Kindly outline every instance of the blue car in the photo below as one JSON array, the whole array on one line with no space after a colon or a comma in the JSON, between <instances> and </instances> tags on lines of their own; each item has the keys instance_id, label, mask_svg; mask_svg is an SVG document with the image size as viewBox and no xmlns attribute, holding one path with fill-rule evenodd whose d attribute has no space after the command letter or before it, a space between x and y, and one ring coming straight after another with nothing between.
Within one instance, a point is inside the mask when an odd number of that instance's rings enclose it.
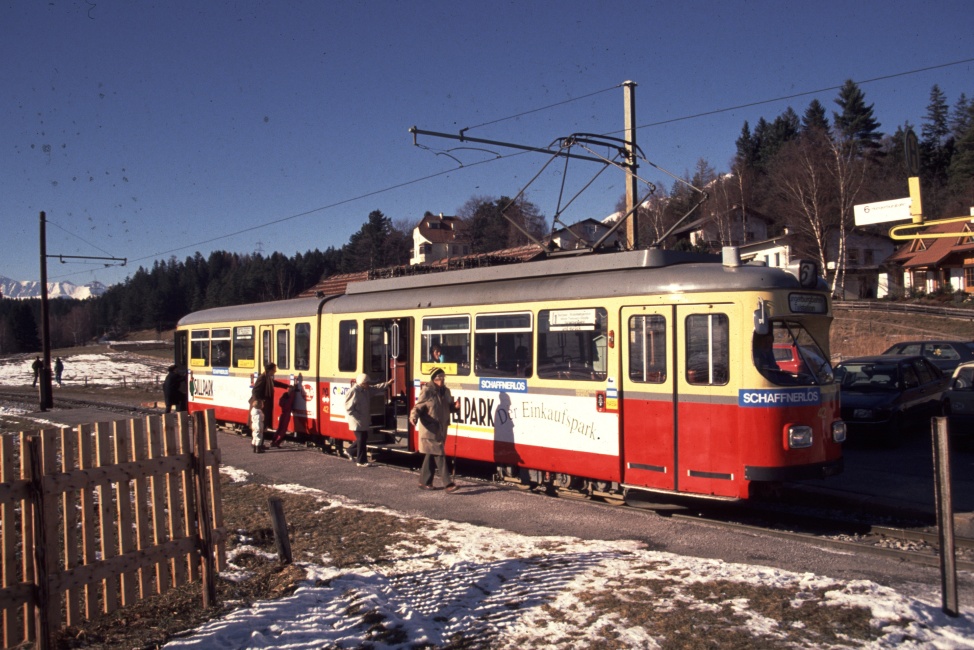
<instances>
[{"instance_id":1,"label":"blue car","mask_svg":"<svg viewBox=\"0 0 974 650\"><path fill-rule=\"evenodd\" d=\"M895 344L881 354L886 355L920 355L926 357L946 375L950 375L958 365L974 360L974 342L954 340L926 340L924 341L904 341Z\"/></svg>"},{"instance_id":2,"label":"blue car","mask_svg":"<svg viewBox=\"0 0 974 650\"><path fill-rule=\"evenodd\" d=\"M835 378L840 387L841 416L847 427L849 440L870 438L890 447L898 446L906 434L918 431L930 431L930 417L940 416L943 397L951 380L924 356L877 355L844 360L835 367Z\"/></svg>"}]
</instances>

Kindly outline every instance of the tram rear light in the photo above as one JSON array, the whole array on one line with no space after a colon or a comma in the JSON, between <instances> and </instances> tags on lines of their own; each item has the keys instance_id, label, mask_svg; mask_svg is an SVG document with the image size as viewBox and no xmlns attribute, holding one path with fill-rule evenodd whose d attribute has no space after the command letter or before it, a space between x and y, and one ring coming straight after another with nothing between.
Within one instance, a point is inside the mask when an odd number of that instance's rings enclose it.
<instances>
[{"instance_id":1,"label":"tram rear light","mask_svg":"<svg viewBox=\"0 0 974 650\"><path fill-rule=\"evenodd\" d=\"M609 330L608 337L608 344L609 348L614 348L614 330Z\"/></svg>"},{"instance_id":2,"label":"tram rear light","mask_svg":"<svg viewBox=\"0 0 974 650\"><path fill-rule=\"evenodd\" d=\"M840 420L832 423L832 437L834 442L841 443L846 440L847 430L846 423Z\"/></svg>"},{"instance_id":3,"label":"tram rear light","mask_svg":"<svg viewBox=\"0 0 974 650\"><path fill-rule=\"evenodd\" d=\"M804 425L790 425L787 430L787 443L789 449L809 448L813 443L813 431L812 427Z\"/></svg>"}]
</instances>

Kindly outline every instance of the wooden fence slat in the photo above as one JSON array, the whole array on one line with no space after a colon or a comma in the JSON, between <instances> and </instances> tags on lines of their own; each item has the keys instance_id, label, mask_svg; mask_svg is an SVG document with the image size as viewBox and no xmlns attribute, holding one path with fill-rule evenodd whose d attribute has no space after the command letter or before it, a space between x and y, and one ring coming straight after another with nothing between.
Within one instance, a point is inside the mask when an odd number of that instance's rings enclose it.
<instances>
[{"instance_id":1,"label":"wooden fence slat","mask_svg":"<svg viewBox=\"0 0 974 650\"><path fill-rule=\"evenodd\" d=\"M215 566L209 498L209 489L207 485L206 451L207 439L206 427L207 413L212 417L214 412L210 411L194 414L194 444L195 448L194 477L197 513L197 527L200 544L202 589L204 607L208 607L215 602Z\"/></svg>"},{"instance_id":2,"label":"wooden fence slat","mask_svg":"<svg viewBox=\"0 0 974 650\"><path fill-rule=\"evenodd\" d=\"M118 539L118 554L124 555L135 550L133 504L132 486L129 479L115 481ZM114 421L114 463L119 464L131 460L130 439L131 421ZM138 576L128 570L121 573L121 606L125 607L136 602Z\"/></svg>"},{"instance_id":3,"label":"wooden fence slat","mask_svg":"<svg viewBox=\"0 0 974 650\"><path fill-rule=\"evenodd\" d=\"M116 542L115 523L112 514L113 493L111 484L106 481L101 481L96 484L98 501L100 549L102 561L106 561L118 555ZM96 456L95 460L98 467L109 467L112 463L112 458L110 444L110 435L111 423L101 422L96 424ZM102 584L102 612L106 614L113 612L118 608L118 577L112 576L104 580Z\"/></svg>"},{"instance_id":4,"label":"wooden fence slat","mask_svg":"<svg viewBox=\"0 0 974 650\"><path fill-rule=\"evenodd\" d=\"M79 491L65 491L61 493L63 522L63 552L64 570L76 569L80 561L79 517L80 495ZM77 450L78 443L77 430L61 429L60 437L61 472L70 475L78 467ZM80 594L75 590L68 590L64 592L65 604L65 624L71 626L80 622Z\"/></svg>"},{"instance_id":5,"label":"wooden fence slat","mask_svg":"<svg viewBox=\"0 0 974 650\"><path fill-rule=\"evenodd\" d=\"M0 553L2 553L2 582L0 586L4 589L10 588L20 583L16 571L15 501L6 499L0 502ZM19 478L14 473L14 436L0 436L0 483L10 483ZM5 648L15 645L21 640L16 632L17 613L15 607L2 607L2 640Z\"/></svg>"},{"instance_id":6,"label":"wooden fence slat","mask_svg":"<svg viewBox=\"0 0 974 650\"><path fill-rule=\"evenodd\" d=\"M34 549L34 509L30 498L21 500L21 529L22 549ZM22 479L29 481L33 474L30 464L30 457L27 451L28 432L19 432L20 450L20 471ZM25 602L22 612L23 638L29 641L35 640L35 629L33 623L33 607ZM22 570L21 577L25 583L33 583L34 579L33 554L22 552Z\"/></svg>"},{"instance_id":7,"label":"wooden fence slat","mask_svg":"<svg viewBox=\"0 0 974 650\"><path fill-rule=\"evenodd\" d=\"M148 483L145 474L141 474L133 480L134 486L135 540L137 550L143 550L150 545L150 533L148 509ZM133 419L130 423L130 447L131 461L137 463L141 460L147 458L147 442L145 436L144 423L143 419ZM153 592L151 575L140 569L137 575L138 598L143 599Z\"/></svg>"},{"instance_id":8,"label":"wooden fence slat","mask_svg":"<svg viewBox=\"0 0 974 650\"><path fill-rule=\"evenodd\" d=\"M192 469L188 469L180 474L183 514L184 536L196 540L196 501L195 488ZM177 416L179 424L177 430L178 444L181 453L192 455L193 451L191 435L191 422L187 413L179 412ZM186 562L190 581L194 582L200 580L200 556L197 552L188 556Z\"/></svg>"},{"instance_id":9,"label":"wooden fence slat","mask_svg":"<svg viewBox=\"0 0 974 650\"><path fill-rule=\"evenodd\" d=\"M96 496L96 490L90 482L87 487L80 489L81 506L82 566L92 565L96 559L97 538L95 532L95 528L97 521ZM94 465L92 454L93 450L93 427L89 425L78 426L79 471L83 474L87 473ZM87 583L84 587L84 611L86 619L95 619L101 612L97 606L98 590L91 585Z\"/></svg>"},{"instance_id":10,"label":"wooden fence slat","mask_svg":"<svg viewBox=\"0 0 974 650\"><path fill-rule=\"evenodd\" d=\"M215 414L214 410L207 410L205 420L206 447L205 469L209 486L209 497L211 505L210 511L212 520L210 524L213 529L223 529L222 491L221 493L219 470L220 462L218 457L219 451ZM215 568L218 573L226 569L226 543L221 541L215 544Z\"/></svg>"},{"instance_id":11,"label":"wooden fence slat","mask_svg":"<svg viewBox=\"0 0 974 650\"><path fill-rule=\"evenodd\" d=\"M170 472L165 476L166 483L168 526L169 534L171 539L182 539L187 538L184 516L184 509L181 489L183 472L175 473ZM165 456L180 455L182 451L178 443L178 430L180 426L178 414L167 414L163 420L163 438L164 452ZM188 570L187 558L175 558L172 563L173 587L187 582Z\"/></svg>"},{"instance_id":12,"label":"wooden fence slat","mask_svg":"<svg viewBox=\"0 0 974 650\"><path fill-rule=\"evenodd\" d=\"M149 479L150 483L151 498L152 542L153 546L159 546L169 541L170 537L166 529L165 510L165 478L156 474L152 474ZM162 422L160 418L150 416L145 419L145 426L147 431L148 453L149 460L159 458L163 452L162 431ZM157 563L155 569L155 581L157 593L161 594L166 592L171 586L172 579L170 562L166 561Z\"/></svg>"}]
</instances>

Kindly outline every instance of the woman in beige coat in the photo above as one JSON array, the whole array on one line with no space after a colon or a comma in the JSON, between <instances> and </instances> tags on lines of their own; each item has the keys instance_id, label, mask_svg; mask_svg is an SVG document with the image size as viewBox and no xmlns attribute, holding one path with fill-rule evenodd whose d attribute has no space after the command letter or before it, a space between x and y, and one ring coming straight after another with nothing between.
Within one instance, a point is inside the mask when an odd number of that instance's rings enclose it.
<instances>
[{"instance_id":1,"label":"woman in beige coat","mask_svg":"<svg viewBox=\"0 0 974 650\"><path fill-rule=\"evenodd\" d=\"M445 455L445 444L450 422L450 414L459 410L458 405L454 403L450 390L445 385L445 372L438 368L431 373L430 380L422 390L415 405L410 414L410 421L419 430L419 450L426 455L422 464L420 489L432 490L434 463L447 492L454 492L457 486L451 481Z\"/></svg>"}]
</instances>

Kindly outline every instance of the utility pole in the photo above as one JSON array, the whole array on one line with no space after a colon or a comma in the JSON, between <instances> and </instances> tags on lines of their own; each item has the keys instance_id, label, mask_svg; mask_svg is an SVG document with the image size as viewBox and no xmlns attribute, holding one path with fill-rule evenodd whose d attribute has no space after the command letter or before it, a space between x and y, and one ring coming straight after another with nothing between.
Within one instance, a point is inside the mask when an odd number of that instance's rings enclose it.
<instances>
[{"instance_id":1,"label":"utility pole","mask_svg":"<svg viewBox=\"0 0 974 650\"><path fill-rule=\"evenodd\" d=\"M46 218L45 211L40 211L40 271L41 293L41 336L43 360L41 372L39 374L40 383L39 390L39 407L41 411L45 411L53 407L53 394L51 364L50 333L48 309L47 261L48 257L46 245ZM50 257L58 257L63 264L65 259L89 259L121 262L123 266L127 263L127 258L81 256L59 255L50 255Z\"/></svg>"},{"instance_id":2,"label":"utility pole","mask_svg":"<svg viewBox=\"0 0 974 650\"><path fill-rule=\"evenodd\" d=\"M638 166L636 153L637 149L636 137L635 94L636 83L632 81L623 82L624 90L625 116L625 148L627 161L626 182L626 210L629 215L626 226L627 249L634 250L639 248L638 210L635 204L639 199L637 186L638 180L637 172Z\"/></svg>"},{"instance_id":3,"label":"utility pole","mask_svg":"<svg viewBox=\"0 0 974 650\"><path fill-rule=\"evenodd\" d=\"M46 218L45 211L40 211L40 271L41 293L41 332L43 360L39 378L39 407L41 411L45 411L53 406L51 366L50 338L48 308L47 269L46 230Z\"/></svg>"}]
</instances>

